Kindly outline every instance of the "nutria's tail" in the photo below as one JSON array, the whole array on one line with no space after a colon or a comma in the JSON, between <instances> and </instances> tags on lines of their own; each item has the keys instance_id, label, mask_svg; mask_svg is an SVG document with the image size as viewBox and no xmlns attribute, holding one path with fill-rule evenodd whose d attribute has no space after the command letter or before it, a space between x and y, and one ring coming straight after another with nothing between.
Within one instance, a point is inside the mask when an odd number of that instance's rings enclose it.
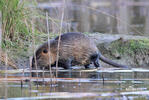
<instances>
[{"instance_id":1,"label":"nutria's tail","mask_svg":"<svg viewBox=\"0 0 149 100\"><path fill-rule=\"evenodd\" d=\"M115 67L122 68L130 68L128 66L119 64L114 62L111 60L104 57L103 55L99 54L99 59L104 62Z\"/></svg>"}]
</instances>

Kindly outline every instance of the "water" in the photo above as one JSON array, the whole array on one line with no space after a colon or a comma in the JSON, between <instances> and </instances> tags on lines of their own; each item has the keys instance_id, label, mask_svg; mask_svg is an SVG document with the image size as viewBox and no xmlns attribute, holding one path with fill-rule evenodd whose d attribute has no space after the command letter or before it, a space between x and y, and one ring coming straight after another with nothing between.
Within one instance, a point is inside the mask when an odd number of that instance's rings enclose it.
<instances>
[{"instance_id":1,"label":"water","mask_svg":"<svg viewBox=\"0 0 149 100\"><path fill-rule=\"evenodd\" d=\"M29 77L29 73L25 70L25 77L20 75L22 74L21 73L15 74L8 74L8 77L9 81L4 81L4 77L3 79L1 73L0 84L0 100L6 98L9 100L62 100L103 100L101 99L110 100L115 100L122 99L126 100L128 99L132 100L137 99L145 100L149 99L149 70L145 69L136 69L126 70L120 69L106 68L108 69L95 70L71 70L73 71L65 70L59 70L58 78L49 78L50 76L49 72L45 72L45 77L43 78L33 78ZM37 79L38 81L38 86L37 83Z\"/></svg>"},{"instance_id":2,"label":"water","mask_svg":"<svg viewBox=\"0 0 149 100\"><path fill-rule=\"evenodd\" d=\"M62 5L65 4L65 10L63 26L63 31L69 31L90 32L112 33L128 34L143 35L149 33L148 26L149 17L148 16L148 8L149 4L148 0L85 0L87 1L81 0L78 1L74 0L65 0L65 3L63 3L63 0L43 0L37 0L37 7L41 9L43 9L49 12L50 18L60 20L62 14L59 12L62 12ZM49 24L51 32L56 32L57 26L56 28L55 23L53 21ZM47 30L40 26L40 27L37 28L44 30L42 31ZM43 23L42 25L44 25L43 21L38 21L41 23L39 24Z\"/></svg>"}]
</instances>

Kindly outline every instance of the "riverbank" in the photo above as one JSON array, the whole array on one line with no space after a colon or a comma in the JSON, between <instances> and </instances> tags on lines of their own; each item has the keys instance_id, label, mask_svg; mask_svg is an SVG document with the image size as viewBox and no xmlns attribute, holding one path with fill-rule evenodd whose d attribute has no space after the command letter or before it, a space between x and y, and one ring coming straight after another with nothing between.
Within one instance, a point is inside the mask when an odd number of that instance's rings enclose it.
<instances>
[{"instance_id":1,"label":"riverbank","mask_svg":"<svg viewBox=\"0 0 149 100\"><path fill-rule=\"evenodd\" d=\"M97 46L103 55L108 58L118 63L126 65L133 67L146 67L146 69L149 65L148 56L149 58L149 39L148 37L140 36L124 35L120 34L116 35L111 34L91 33L93 34L86 34L88 35L94 40ZM25 49L21 48L23 49L14 48L8 52L8 58L12 60L9 60L9 62L11 62L16 65L17 68L21 69L25 68L29 68L30 64L30 60L33 53L33 52L32 48L28 48L24 47ZM103 67L112 67L108 65L102 62L101 62ZM2 60L1 66L2 64L3 66L4 69L4 64L5 60ZM34 47L39 47L37 46L43 43L39 43ZM10 64L8 64L8 66L13 66Z\"/></svg>"},{"instance_id":2,"label":"riverbank","mask_svg":"<svg viewBox=\"0 0 149 100\"><path fill-rule=\"evenodd\" d=\"M133 67L143 67L148 68L149 64L149 59L148 61L149 55L149 38L144 36L140 36L124 35L120 34L116 35L108 34L103 34L97 33L99 34L91 34L90 37L93 38L95 42L102 54L108 58L112 59L113 60L118 63L126 65ZM108 65L103 65L106 66Z\"/></svg>"}]
</instances>

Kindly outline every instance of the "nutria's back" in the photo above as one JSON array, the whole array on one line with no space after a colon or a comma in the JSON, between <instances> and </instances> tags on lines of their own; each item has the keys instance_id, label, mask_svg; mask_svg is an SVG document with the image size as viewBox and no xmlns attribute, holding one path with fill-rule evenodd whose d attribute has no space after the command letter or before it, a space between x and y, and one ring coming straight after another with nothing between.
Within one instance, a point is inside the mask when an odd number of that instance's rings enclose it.
<instances>
[{"instance_id":1,"label":"nutria's back","mask_svg":"<svg viewBox=\"0 0 149 100\"><path fill-rule=\"evenodd\" d=\"M61 37L60 48L60 59L65 59L65 58L67 59L68 57L72 59L73 59L72 63L75 62L75 63L78 62L80 64L90 63L91 62L87 62L92 54L97 53L98 53L98 50L96 46L92 40L87 36L81 33L65 33L67 34L63 34ZM57 42L59 37L56 37L55 40Z\"/></svg>"}]
</instances>

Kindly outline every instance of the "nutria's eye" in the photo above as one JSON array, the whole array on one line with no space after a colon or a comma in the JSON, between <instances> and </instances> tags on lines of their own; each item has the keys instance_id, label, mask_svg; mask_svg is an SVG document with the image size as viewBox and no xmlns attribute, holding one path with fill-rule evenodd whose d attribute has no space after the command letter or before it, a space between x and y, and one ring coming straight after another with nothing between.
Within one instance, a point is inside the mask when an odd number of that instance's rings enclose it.
<instances>
[{"instance_id":1,"label":"nutria's eye","mask_svg":"<svg viewBox=\"0 0 149 100\"><path fill-rule=\"evenodd\" d=\"M44 48L43 53L48 53L48 51L49 50L45 49Z\"/></svg>"}]
</instances>

